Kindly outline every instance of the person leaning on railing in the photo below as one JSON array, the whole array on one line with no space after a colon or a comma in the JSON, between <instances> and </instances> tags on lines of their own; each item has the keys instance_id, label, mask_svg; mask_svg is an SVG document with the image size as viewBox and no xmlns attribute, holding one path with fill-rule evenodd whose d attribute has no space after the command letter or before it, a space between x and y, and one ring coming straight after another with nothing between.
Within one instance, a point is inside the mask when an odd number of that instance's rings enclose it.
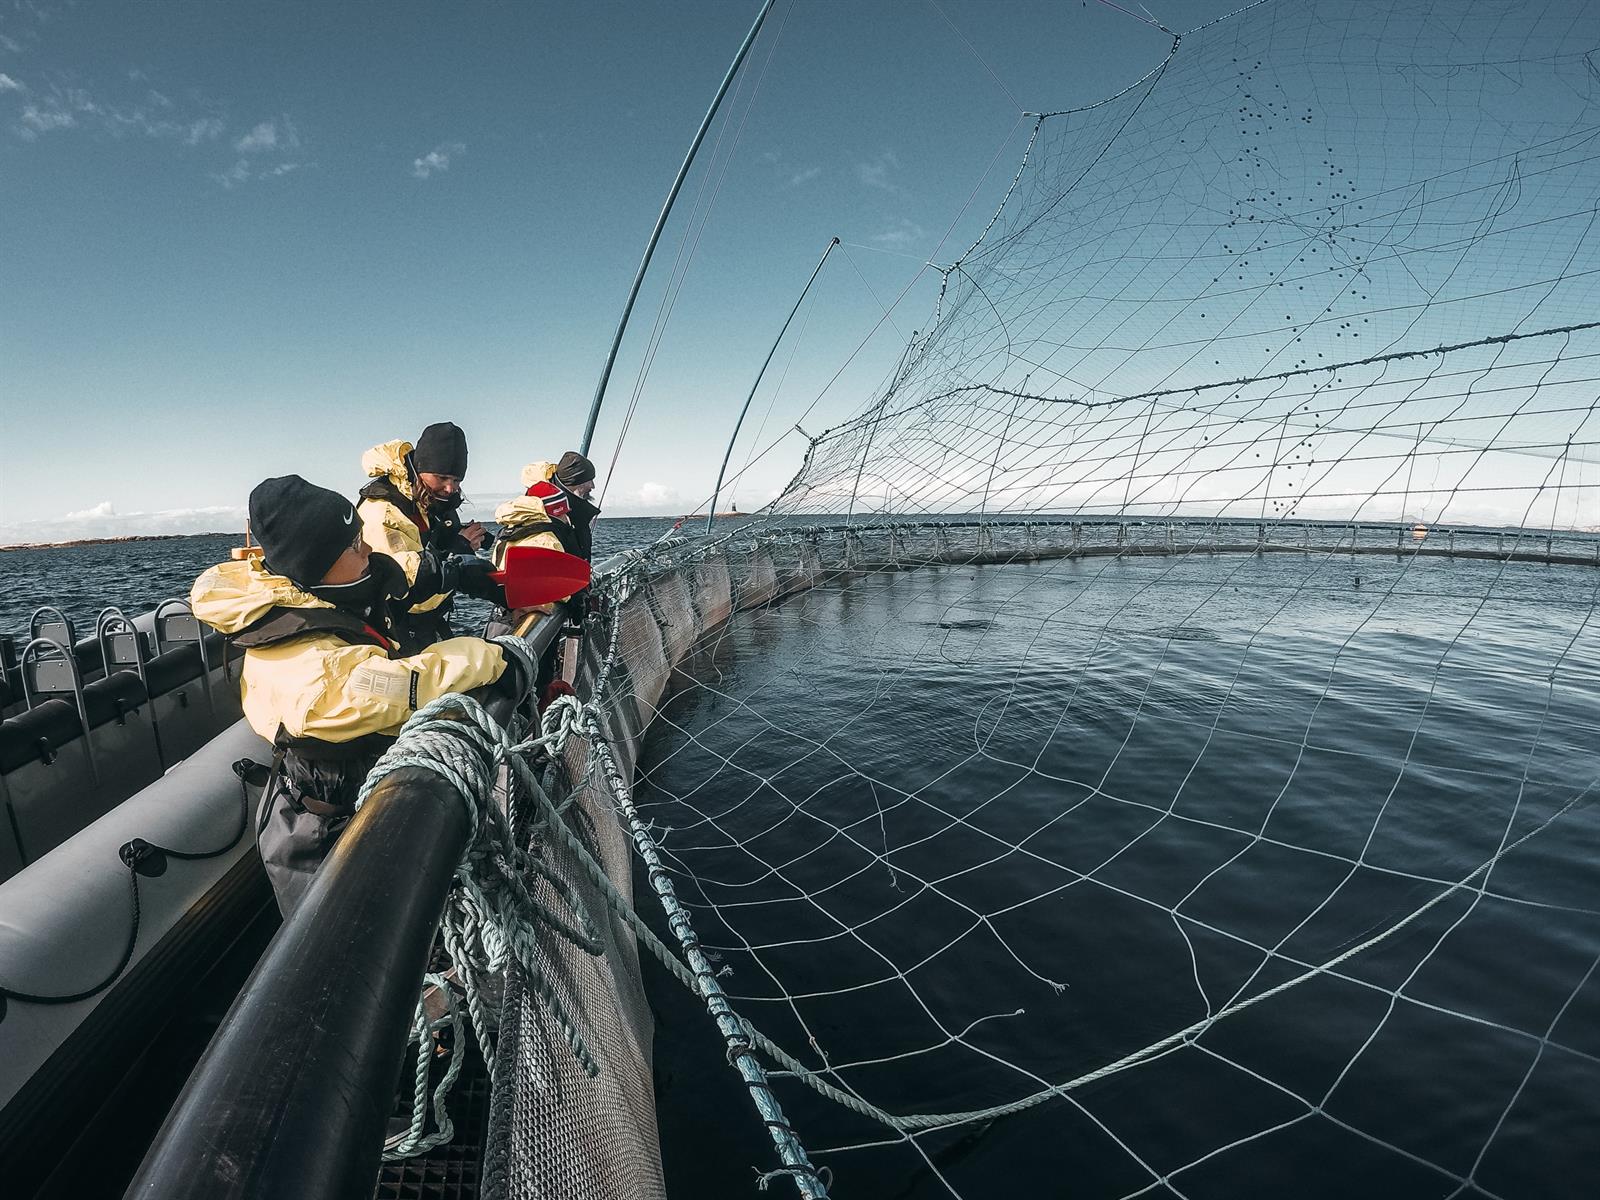
<instances>
[{"instance_id":1,"label":"person leaning on railing","mask_svg":"<svg viewBox=\"0 0 1600 1200\"><path fill-rule=\"evenodd\" d=\"M468 451L464 432L452 422L438 422L425 427L415 444L402 440L381 443L364 452L361 465L369 480L361 489L358 510L368 545L399 562L410 588L406 604L398 607L396 631L407 651L452 636L449 618L456 589L498 605L505 598L498 584L488 578L490 564L476 555L486 536L480 522L462 525L457 514L464 498L460 486L467 472Z\"/></svg>"},{"instance_id":2,"label":"person leaning on railing","mask_svg":"<svg viewBox=\"0 0 1600 1200\"><path fill-rule=\"evenodd\" d=\"M196 580L189 597L195 615L245 651L242 673L243 711L252 728L276 747L272 775L263 793L257 826L259 848L281 910L288 916L352 815L361 782L411 713L443 695L494 684L521 697L531 682L499 646L476 637L451 637L404 656L395 637L396 610L408 594L405 572L391 557L369 550L353 505L342 496L292 475L265 480L250 493L248 516L263 556L212 566Z\"/></svg>"},{"instance_id":3,"label":"person leaning on railing","mask_svg":"<svg viewBox=\"0 0 1600 1200\"><path fill-rule=\"evenodd\" d=\"M525 465L520 476L526 493L499 505L493 514L499 529L490 555L497 570L503 568L510 546L530 546L569 553L588 561L592 558L593 523L601 510L588 499L595 486L595 470L591 461L577 452L568 451L557 464L542 460ZM514 632L524 636L540 618L555 611L554 603L515 611L497 609L487 627L487 633ZM541 661L537 689L545 702L554 697L549 687L557 674L563 642L555 642ZM578 636L589 603L587 588L564 601L572 636Z\"/></svg>"}]
</instances>

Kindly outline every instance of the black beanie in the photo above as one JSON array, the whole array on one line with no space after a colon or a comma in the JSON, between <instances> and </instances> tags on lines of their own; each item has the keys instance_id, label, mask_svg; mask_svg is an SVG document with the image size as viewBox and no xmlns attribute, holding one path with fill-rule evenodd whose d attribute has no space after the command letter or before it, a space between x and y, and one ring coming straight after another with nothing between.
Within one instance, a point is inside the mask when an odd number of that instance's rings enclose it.
<instances>
[{"instance_id":1,"label":"black beanie","mask_svg":"<svg viewBox=\"0 0 1600 1200\"><path fill-rule=\"evenodd\" d=\"M462 430L452 422L440 422L427 426L416 441L412 455L412 463L416 471L451 476L461 479L466 476L468 454L465 436Z\"/></svg>"},{"instance_id":2,"label":"black beanie","mask_svg":"<svg viewBox=\"0 0 1600 1200\"><path fill-rule=\"evenodd\" d=\"M596 476L596 470L593 464L587 457L575 451L568 451L562 456L554 473L554 478L557 483L565 487L572 487L594 480Z\"/></svg>"},{"instance_id":3,"label":"black beanie","mask_svg":"<svg viewBox=\"0 0 1600 1200\"><path fill-rule=\"evenodd\" d=\"M250 494L248 508L251 531L262 548L264 565L273 573L284 576L302 588L315 587L355 539L361 528L354 507L341 495L310 483L296 474L264 480Z\"/></svg>"}]
</instances>

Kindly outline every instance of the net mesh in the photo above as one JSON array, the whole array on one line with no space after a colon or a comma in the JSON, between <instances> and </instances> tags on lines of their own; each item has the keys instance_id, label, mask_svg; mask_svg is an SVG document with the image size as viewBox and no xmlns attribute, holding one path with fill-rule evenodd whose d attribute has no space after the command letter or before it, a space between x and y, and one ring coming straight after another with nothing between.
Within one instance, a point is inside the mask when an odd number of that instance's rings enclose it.
<instances>
[{"instance_id":1,"label":"net mesh","mask_svg":"<svg viewBox=\"0 0 1600 1200\"><path fill-rule=\"evenodd\" d=\"M765 1059L810 1154L867 1189L919 1195L1007 1195L1013 1179L1068 1180L1085 1195L1233 1195L1292 1184L1297 1194L1592 1195L1600 1177L1592 1130L1600 1114L1600 894L1593 877L1600 732L1600 474L1594 469L1600 322L1594 310L1600 14L1573 3L1339 3L1259 3L1179 37L1146 77L1100 104L1040 117L995 216L942 275L936 310L887 381L851 418L810 440L800 472L760 518L712 541L658 545L615 575L614 639L591 636L585 675L626 771L654 723L636 797L739 1013L795 1057ZM513 1159L538 1159L551 1145L616 1143L639 1178L589 1191L538 1179L507 1194L656 1195L648 1027L629 938L617 928L610 977L575 990L625 1063L609 1100L584 1100L580 1129L548 1064L564 1052L523 1001L514 1083ZM568 762L612 878L628 870L607 787L580 749Z\"/></svg>"}]
</instances>

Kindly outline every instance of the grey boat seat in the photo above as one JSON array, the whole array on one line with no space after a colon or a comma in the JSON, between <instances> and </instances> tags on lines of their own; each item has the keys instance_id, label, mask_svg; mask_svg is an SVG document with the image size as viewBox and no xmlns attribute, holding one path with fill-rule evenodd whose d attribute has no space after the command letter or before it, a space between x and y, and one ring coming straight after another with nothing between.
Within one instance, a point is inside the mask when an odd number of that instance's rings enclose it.
<instances>
[{"instance_id":1,"label":"grey boat seat","mask_svg":"<svg viewBox=\"0 0 1600 1200\"><path fill-rule=\"evenodd\" d=\"M85 685L84 701L91 732L93 752L100 776L101 803L92 820L160 777L165 770L144 682L133 671L121 670Z\"/></svg>"},{"instance_id":2,"label":"grey boat seat","mask_svg":"<svg viewBox=\"0 0 1600 1200\"><path fill-rule=\"evenodd\" d=\"M22 866L35 860L88 822L77 813L80 806L93 808L98 787L87 746L82 737L82 724L73 703L52 698L13 718L0 722L0 797Z\"/></svg>"},{"instance_id":3,"label":"grey boat seat","mask_svg":"<svg viewBox=\"0 0 1600 1200\"><path fill-rule=\"evenodd\" d=\"M241 686L241 674L244 651L233 646L220 634L211 631L206 638L207 662L211 663L212 699L217 721L216 732L224 730L243 717Z\"/></svg>"},{"instance_id":4,"label":"grey boat seat","mask_svg":"<svg viewBox=\"0 0 1600 1200\"><path fill-rule=\"evenodd\" d=\"M0 797L23 864L31 863L164 773L146 689L134 672L120 671L83 687L90 737L84 737L83 724L74 705L61 699L46 699L19 716L0 722Z\"/></svg>"},{"instance_id":5,"label":"grey boat seat","mask_svg":"<svg viewBox=\"0 0 1600 1200\"><path fill-rule=\"evenodd\" d=\"M171 646L200 644L203 648L204 660L208 667L205 690L216 721L214 728L218 732L230 726L243 716L239 684L239 665L244 653L230 646L222 635L202 625L183 602L173 601L159 606L152 619L154 644L164 654Z\"/></svg>"},{"instance_id":6,"label":"grey boat seat","mask_svg":"<svg viewBox=\"0 0 1600 1200\"><path fill-rule=\"evenodd\" d=\"M214 712L208 700L200 651L193 643L177 645L145 663L145 677L149 692L151 713L155 723L163 762L168 769L192 754L214 736L233 723L238 717L229 718L230 706L219 702L220 712ZM237 691L237 684L224 681L223 686Z\"/></svg>"}]
</instances>

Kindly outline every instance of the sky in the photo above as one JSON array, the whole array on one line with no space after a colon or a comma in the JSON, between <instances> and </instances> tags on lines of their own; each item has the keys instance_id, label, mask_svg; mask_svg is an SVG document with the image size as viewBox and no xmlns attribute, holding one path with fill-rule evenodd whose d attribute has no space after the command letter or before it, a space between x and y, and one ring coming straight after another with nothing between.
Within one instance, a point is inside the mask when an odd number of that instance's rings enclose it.
<instances>
[{"instance_id":1,"label":"sky","mask_svg":"<svg viewBox=\"0 0 1600 1200\"><path fill-rule=\"evenodd\" d=\"M121 3L0 0L0 541L238 528L250 487L287 471L353 493L364 448L451 419L466 428L472 453L466 489L481 511L515 490L521 464L575 448L632 274L678 163L759 5L755 0L501 3ZM761 361L830 237L842 239L769 369L733 458L732 503L749 510L774 496L799 466L808 433L849 417L869 398L932 309L937 272L994 212L1027 138L1021 111L1074 106L1117 91L1161 59L1171 42L1144 14L1181 29L1235 6L1191 0L1115 6L1098 0L779 0L703 148L664 237L623 345L593 448L608 514L681 513L702 505Z\"/></svg>"}]
</instances>

